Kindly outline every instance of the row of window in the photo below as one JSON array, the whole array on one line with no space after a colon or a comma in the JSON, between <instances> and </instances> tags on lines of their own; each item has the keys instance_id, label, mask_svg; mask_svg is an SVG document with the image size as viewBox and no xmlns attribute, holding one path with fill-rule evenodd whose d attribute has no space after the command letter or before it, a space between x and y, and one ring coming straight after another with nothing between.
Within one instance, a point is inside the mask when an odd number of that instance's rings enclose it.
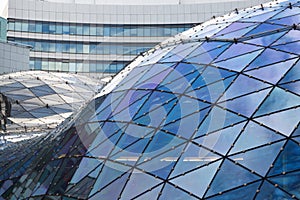
<instances>
[{"instance_id":1,"label":"row of window","mask_svg":"<svg viewBox=\"0 0 300 200\"><path fill-rule=\"evenodd\" d=\"M25 44L33 47L33 51L51 52L70 53L88 54L111 55L137 55L142 52L144 52L151 48L155 46L155 44L139 44L117 43L119 44L113 43L91 43L75 42L57 41L39 40L35 40L16 38L8 38L9 41L19 43Z\"/></svg>"},{"instance_id":2,"label":"row of window","mask_svg":"<svg viewBox=\"0 0 300 200\"><path fill-rule=\"evenodd\" d=\"M35 58L31 58L30 61L30 68L36 70L56 71L71 72L89 72L110 73L116 73L121 70L124 66L128 64L128 62L122 61L116 61L112 62L106 61L72 61L66 60L68 61L58 60L49 60L45 59L45 60Z\"/></svg>"},{"instance_id":3,"label":"row of window","mask_svg":"<svg viewBox=\"0 0 300 200\"><path fill-rule=\"evenodd\" d=\"M192 27L194 24L185 24L163 25L117 25L95 24L82 24L48 22L35 21L13 20L15 21L9 20L8 23L8 30L13 31L17 31L37 33L54 34L80 35L95 36L116 36L122 37L126 36L149 37L168 37L184 31Z\"/></svg>"}]
</instances>

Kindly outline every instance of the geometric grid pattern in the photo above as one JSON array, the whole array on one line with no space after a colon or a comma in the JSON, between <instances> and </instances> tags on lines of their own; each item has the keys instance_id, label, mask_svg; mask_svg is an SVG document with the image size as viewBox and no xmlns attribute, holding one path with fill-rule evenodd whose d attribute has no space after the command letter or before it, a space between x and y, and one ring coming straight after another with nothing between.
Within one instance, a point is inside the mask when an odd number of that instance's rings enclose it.
<instances>
[{"instance_id":1,"label":"geometric grid pattern","mask_svg":"<svg viewBox=\"0 0 300 200\"><path fill-rule=\"evenodd\" d=\"M75 74L56 73L52 72L50 73L39 71L28 71L26 72L18 72L0 76L0 93L8 98L11 108L6 120L10 121L6 125L6 130L9 132L29 131L34 129L39 130L47 128L55 128L60 123L72 114L74 110L76 110L95 95L102 83L98 80Z\"/></svg>"},{"instance_id":2,"label":"geometric grid pattern","mask_svg":"<svg viewBox=\"0 0 300 200\"><path fill-rule=\"evenodd\" d=\"M6 199L44 199L223 199L300 199L300 131L299 126L300 104L300 42L299 19L300 3L296 1L282 1L234 12L229 15L211 20L161 44L146 54L137 58L114 78L73 120L43 140L23 144L27 157L15 161L18 156L14 149L8 150L10 156L0 160L0 195Z\"/></svg>"}]
</instances>

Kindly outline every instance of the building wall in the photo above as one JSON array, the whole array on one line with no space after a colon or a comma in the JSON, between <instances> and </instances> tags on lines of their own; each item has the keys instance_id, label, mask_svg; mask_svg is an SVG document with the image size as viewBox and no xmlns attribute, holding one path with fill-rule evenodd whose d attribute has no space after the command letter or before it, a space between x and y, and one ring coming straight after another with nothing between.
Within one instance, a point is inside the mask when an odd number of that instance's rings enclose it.
<instances>
[{"instance_id":1,"label":"building wall","mask_svg":"<svg viewBox=\"0 0 300 200\"><path fill-rule=\"evenodd\" d=\"M15 44L12 44L4 42L0 42L0 75L3 74L20 71L24 71L29 70L29 54L30 48L23 46Z\"/></svg>"},{"instance_id":2,"label":"building wall","mask_svg":"<svg viewBox=\"0 0 300 200\"><path fill-rule=\"evenodd\" d=\"M266 0L240 0L230 1L214 0L210 2L201 3L201 0L187 0L177 1L171 0L158 2L153 0L146 1L144 5L134 5L139 1L131 0L125 6L120 0L114 5L108 5L108 0L101 4L102 1L73 1L51 0L52 2L32 0L9 0L8 21L9 21L8 40L33 46L33 50L30 54L30 64L33 69L85 72L101 72L114 73L118 71L140 53L145 51L160 42L169 37L185 30L214 16L218 16L238 8L242 8L266 2ZM84 2L91 4L80 4Z\"/></svg>"}]
</instances>

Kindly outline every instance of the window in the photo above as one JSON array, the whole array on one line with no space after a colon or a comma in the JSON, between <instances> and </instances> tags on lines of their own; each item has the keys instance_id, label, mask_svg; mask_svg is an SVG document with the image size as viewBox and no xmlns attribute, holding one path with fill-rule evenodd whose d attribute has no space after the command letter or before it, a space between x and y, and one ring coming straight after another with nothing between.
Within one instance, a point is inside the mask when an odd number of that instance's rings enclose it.
<instances>
[{"instance_id":1,"label":"window","mask_svg":"<svg viewBox=\"0 0 300 200\"><path fill-rule=\"evenodd\" d=\"M42 65L41 60L35 60L34 63L34 69L41 70L42 69Z\"/></svg>"},{"instance_id":2,"label":"window","mask_svg":"<svg viewBox=\"0 0 300 200\"><path fill-rule=\"evenodd\" d=\"M76 49L77 47L76 52L79 53L83 53L83 44L81 43L77 43L77 46Z\"/></svg>"},{"instance_id":3,"label":"window","mask_svg":"<svg viewBox=\"0 0 300 200\"><path fill-rule=\"evenodd\" d=\"M42 51L42 43L38 41L36 41L35 44L34 50L37 51Z\"/></svg>"},{"instance_id":4,"label":"window","mask_svg":"<svg viewBox=\"0 0 300 200\"><path fill-rule=\"evenodd\" d=\"M97 53L97 44L95 43L90 43L90 49L89 47L90 52L88 53L95 54Z\"/></svg>"},{"instance_id":5,"label":"window","mask_svg":"<svg viewBox=\"0 0 300 200\"><path fill-rule=\"evenodd\" d=\"M69 71L69 63L67 62L63 62L62 65L61 71Z\"/></svg>"},{"instance_id":6,"label":"window","mask_svg":"<svg viewBox=\"0 0 300 200\"><path fill-rule=\"evenodd\" d=\"M36 26L35 29L36 27L35 32L38 33L42 33L42 30L43 26L41 22L36 22Z\"/></svg>"},{"instance_id":7,"label":"window","mask_svg":"<svg viewBox=\"0 0 300 200\"><path fill-rule=\"evenodd\" d=\"M69 53L70 51L70 44L68 42L64 42L62 46L63 47L62 50L64 53Z\"/></svg>"},{"instance_id":8,"label":"window","mask_svg":"<svg viewBox=\"0 0 300 200\"><path fill-rule=\"evenodd\" d=\"M62 43L56 43L56 52L62 52Z\"/></svg>"},{"instance_id":9,"label":"window","mask_svg":"<svg viewBox=\"0 0 300 200\"><path fill-rule=\"evenodd\" d=\"M99 25L96 27L96 32L97 36L103 36L103 26Z\"/></svg>"},{"instance_id":10,"label":"window","mask_svg":"<svg viewBox=\"0 0 300 200\"><path fill-rule=\"evenodd\" d=\"M69 71L74 72L76 72L76 63L75 62L71 62L70 64L69 62Z\"/></svg>"},{"instance_id":11,"label":"window","mask_svg":"<svg viewBox=\"0 0 300 200\"><path fill-rule=\"evenodd\" d=\"M61 23L57 23L56 26L56 34L62 34L63 32L63 25Z\"/></svg>"},{"instance_id":12,"label":"window","mask_svg":"<svg viewBox=\"0 0 300 200\"><path fill-rule=\"evenodd\" d=\"M63 27L63 34L70 34L70 28L69 24L64 24Z\"/></svg>"},{"instance_id":13,"label":"window","mask_svg":"<svg viewBox=\"0 0 300 200\"><path fill-rule=\"evenodd\" d=\"M21 31L22 29L22 24L19 22L15 22L15 31Z\"/></svg>"},{"instance_id":14,"label":"window","mask_svg":"<svg viewBox=\"0 0 300 200\"><path fill-rule=\"evenodd\" d=\"M50 23L49 26L49 33L51 34L55 34L56 32L56 27L55 23Z\"/></svg>"},{"instance_id":15,"label":"window","mask_svg":"<svg viewBox=\"0 0 300 200\"><path fill-rule=\"evenodd\" d=\"M56 69L60 71L62 71L62 62L56 62Z\"/></svg>"},{"instance_id":16,"label":"window","mask_svg":"<svg viewBox=\"0 0 300 200\"><path fill-rule=\"evenodd\" d=\"M55 43L54 42L50 42L49 45L49 51L51 52L55 52L56 48Z\"/></svg>"},{"instance_id":17,"label":"window","mask_svg":"<svg viewBox=\"0 0 300 200\"><path fill-rule=\"evenodd\" d=\"M42 51L48 52L49 50L49 43L47 42L42 42Z\"/></svg>"},{"instance_id":18,"label":"window","mask_svg":"<svg viewBox=\"0 0 300 200\"><path fill-rule=\"evenodd\" d=\"M49 24L47 23L43 23L42 26L42 33L49 33Z\"/></svg>"},{"instance_id":19,"label":"window","mask_svg":"<svg viewBox=\"0 0 300 200\"><path fill-rule=\"evenodd\" d=\"M28 29L29 32L36 32L35 27L35 22L29 22Z\"/></svg>"},{"instance_id":20,"label":"window","mask_svg":"<svg viewBox=\"0 0 300 200\"><path fill-rule=\"evenodd\" d=\"M70 43L70 53L76 53L76 49L77 47L76 43Z\"/></svg>"},{"instance_id":21,"label":"window","mask_svg":"<svg viewBox=\"0 0 300 200\"><path fill-rule=\"evenodd\" d=\"M83 27L83 35L89 35L90 33L90 26L86 24L84 24Z\"/></svg>"},{"instance_id":22,"label":"window","mask_svg":"<svg viewBox=\"0 0 300 200\"><path fill-rule=\"evenodd\" d=\"M90 35L95 36L96 36L97 32L97 28L96 25L91 25L90 28Z\"/></svg>"},{"instance_id":23,"label":"window","mask_svg":"<svg viewBox=\"0 0 300 200\"><path fill-rule=\"evenodd\" d=\"M28 26L28 22L23 22L22 25L22 31L24 32L28 32L29 27Z\"/></svg>"},{"instance_id":24,"label":"window","mask_svg":"<svg viewBox=\"0 0 300 200\"><path fill-rule=\"evenodd\" d=\"M104 31L103 29L104 33L104 36L110 36L110 27L108 26L104 26Z\"/></svg>"},{"instance_id":25,"label":"window","mask_svg":"<svg viewBox=\"0 0 300 200\"><path fill-rule=\"evenodd\" d=\"M77 33L77 27L75 25L71 24L70 27L70 34L72 35L76 35Z\"/></svg>"},{"instance_id":26,"label":"window","mask_svg":"<svg viewBox=\"0 0 300 200\"><path fill-rule=\"evenodd\" d=\"M13 30L11 31L15 30L15 22L9 21L8 24L8 30Z\"/></svg>"},{"instance_id":27,"label":"window","mask_svg":"<svg viewBox=\"0 0 300 200\"><path fill-rule=\"evenodd\" d=\"M83 52L84 54L88 54L90 50L89 49L89 45L87 44L83 44Z\"/></svg>"},{"instance_id":28,"label":"window","mask_svg":"<svg viewBox=\"0 0 300 200\"><path fill-rule=\"evenodd\" d=\"M80 24L76 26L77 30L77 35L83 35L83 29L82 24L81 26Z\"/></svg>"}]
</instances>

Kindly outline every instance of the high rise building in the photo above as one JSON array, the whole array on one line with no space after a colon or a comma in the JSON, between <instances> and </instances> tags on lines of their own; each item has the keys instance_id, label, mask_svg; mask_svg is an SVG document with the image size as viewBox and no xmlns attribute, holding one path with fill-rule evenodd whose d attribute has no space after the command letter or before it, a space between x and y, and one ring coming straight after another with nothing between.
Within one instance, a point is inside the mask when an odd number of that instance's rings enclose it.
<instances>
[{"instance_id":1,"label":"high rise building","mask_svg":"<svg viewBox=\"0 0 300 200\"><path fill-rule=\"evenodd\" d=\"M8 0L8 40L14 42L27 44L33 47L30 57L30 69L42 70L93 73L116 73L140 53L146 51L165 39L194 26L214 16L218 16L237 8L242 8L261 3L267 0L235 0L231 1L215 0L211 1L193 0L172 0L164 1L152 0L146 1L130 0L107 1L89 0L89 1L77 0Z\"/></svg>"}]
</instances>

